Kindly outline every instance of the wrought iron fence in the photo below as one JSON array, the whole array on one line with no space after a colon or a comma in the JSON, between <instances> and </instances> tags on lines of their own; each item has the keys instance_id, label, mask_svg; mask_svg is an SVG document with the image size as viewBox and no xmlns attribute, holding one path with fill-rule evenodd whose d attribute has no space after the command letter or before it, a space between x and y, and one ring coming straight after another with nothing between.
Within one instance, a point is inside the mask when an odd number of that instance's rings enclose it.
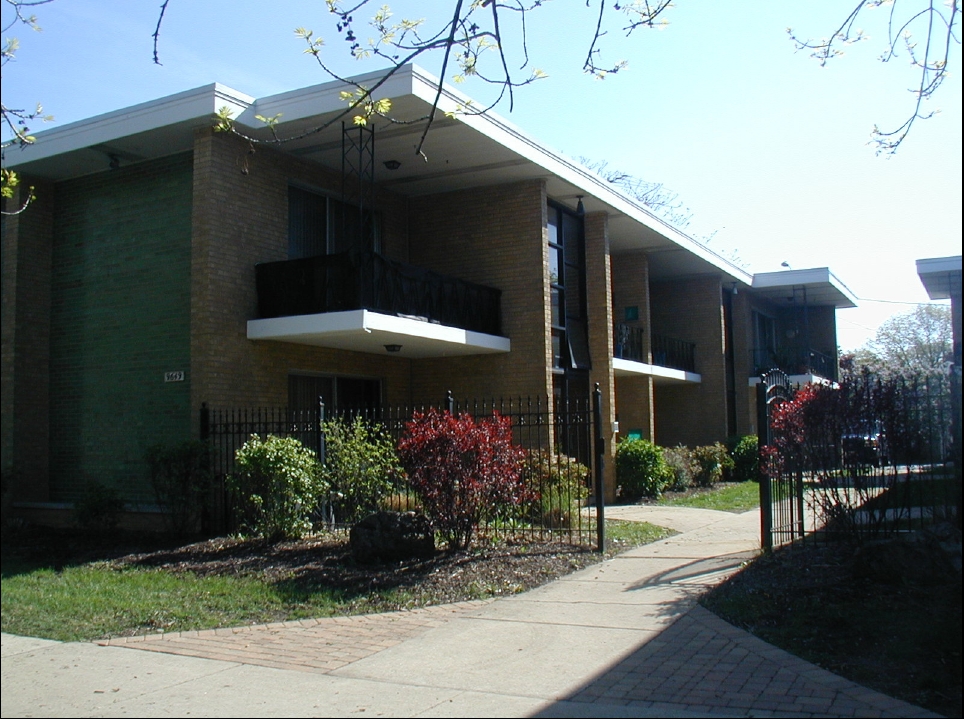
<instances>
[{"instance_id":1,"label":"wrought iron fence","mask_svg":"<svg viewBox=\"0 0 964 719\"><path fill-rule=\"evenodd\" d=\"M758 386L758 406L761 435L761 498L763 545L767 548L802 539L844 539L859 542L870 538L917 530L943 519L960 524L961 503L960 391L958 374L952 371L880 377L867 373L846 375L837 386L809 385L793 391L784 372L767 373Z\"/></svg>"},{"instance_id":2,"label":"wrought iron fence","mask_svg":"<svg viewBox=\"0 0 964 719\"><path fill-rule=\"evenodd\" d=\"M527 489L525 505L487 514L477 533L481 536L561 539L575 544L603 546L601 492L597 492L596 525L584 509L590 504L595 481L593 471L601 462L596 455L594 397L585 397L554 407L546 397L487 400L457 400L449 394L441 403L357 408L326 408L323 397L316 408L295 410L285 408L217 409L201 407L201 436L210 443L212 469L219 495L214 507L215 531L237 530L236 503L227 488L227 476L233 471L235 452L253 435L264 437L269 434L294 437L317 452L323 463L332 461L326 439L334 422L349 425L358 420L396 445L415 415L437 409L457 415L468 414L478 422L497 414L510 420L513 444L522 449L521 479ZM339 493L337 486L325 504L317 508L316 518L334 528L346 528L344 519L383 509L405 510L418 509L419 499L402 479L388 483L365 506L347 507L343 501L348 492Z\"/></svg>"}]
</instances>

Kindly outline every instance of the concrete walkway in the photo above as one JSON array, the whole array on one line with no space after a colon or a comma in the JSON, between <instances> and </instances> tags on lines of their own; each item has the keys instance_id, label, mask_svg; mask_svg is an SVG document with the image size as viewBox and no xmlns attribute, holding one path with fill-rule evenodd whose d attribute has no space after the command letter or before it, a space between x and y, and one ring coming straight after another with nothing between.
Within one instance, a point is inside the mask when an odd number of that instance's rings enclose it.
<instances>
[{"instance_id":1,"label":"concrete walkway","mask_svg":"<svg viewBox=\"0 0 964 719\"><path fill-rule=\"evenodd\" d=\"M918 717L937 715L859 686L785 653L728 624L695 604L698 596L757 553L760 515L755 511L737 515L707 510L647 507L611 507L607 517L642 520L677 529L682 534L625 553L524 594L485 602L470 602L415 611L112 640L104 643L63 643L2 634L2 716L339 716L590 717L749 716Z\"/></svg>"}]
</instances>

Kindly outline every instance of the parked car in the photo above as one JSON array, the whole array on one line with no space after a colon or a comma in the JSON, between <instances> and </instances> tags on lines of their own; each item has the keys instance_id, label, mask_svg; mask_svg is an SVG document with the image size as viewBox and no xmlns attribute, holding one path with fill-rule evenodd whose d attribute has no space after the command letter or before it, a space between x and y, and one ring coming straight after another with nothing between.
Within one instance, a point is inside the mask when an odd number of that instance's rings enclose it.
<instances>
[{"instance_id":1,"label":"parked car","mask_svg":"<svg viewBox=\"0 0 964 719\"><path fill-rule=\"evenodd\" d=\"M844 466L861 465L870 465L876 467L888 464L889 458L886 436L882 428L877 424L872 424L859 429L855 432L844 434L841 439L841 453Z\"/></svg>"}]
</instances>

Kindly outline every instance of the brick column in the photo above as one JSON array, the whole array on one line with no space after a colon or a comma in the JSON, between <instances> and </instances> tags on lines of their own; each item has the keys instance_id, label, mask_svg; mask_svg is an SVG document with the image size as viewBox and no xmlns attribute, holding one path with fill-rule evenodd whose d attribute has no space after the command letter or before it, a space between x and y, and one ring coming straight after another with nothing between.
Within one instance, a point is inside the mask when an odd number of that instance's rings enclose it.
<instances>
[{"instance_id":1,"label":"brick column","mask_svg":"<svg viewBox=\"0 0 964 719\"><path fill-rule=\"evenodd\" d=\"M643 344L643 362L651 362L651 330L648 259L643 250L612 255L612 269L613 321L642 329L644 333ZM616 379L616 410L619 418L620 432L624 438L629 430L640 430L644 438L654 439L653 380L646 376L623 376ZM626 320L626 307L635 307L638 311L638 320Z\"/></svg>"},{"instance_id":2,"label":"brick column","mask_svg":"<svg viewBox=\"0 0 964 719\"><path fill-rule=\"evenodd\" d=\"M615 419L615 386L612 363L613 329L611 268L608 235L608 216L604 213L592 213L585 216L586 261L586 284L589 346L592 363L590 378L591 385L599 384L602 391L604 435L606 442L604 483L607 503L615 501L615 473L614 469L615 437L613 430Z\"/></svg>"}]
</instances>

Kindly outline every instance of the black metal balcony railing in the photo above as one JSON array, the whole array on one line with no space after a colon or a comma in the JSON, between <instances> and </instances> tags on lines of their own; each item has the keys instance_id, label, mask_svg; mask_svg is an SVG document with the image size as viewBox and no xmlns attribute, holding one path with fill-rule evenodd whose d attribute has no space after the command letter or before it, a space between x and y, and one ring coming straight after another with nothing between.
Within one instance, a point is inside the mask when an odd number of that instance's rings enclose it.
<instances>
[{"instance_id":1,"label":"black metal balcony railing","mask_svg":"<svg viewBox=\"0 0 964 719\"><path fill-rule=\"evenodd\" d=\"M790 375L810 374L834 381L838 380L837 363L834 357L812 349L804 348L786 348L774 350L766 348L756 348L751 351L750 365L752 376L757 376L772 369L779 369Z\"/></svg>"},{"instance_id":2,"label":"black metal balcony railing","mask_svg":"<svg viewBox=\"0 0 964 719\"><path fill-rule=\"evenodd\" d=\"M696 344L654 333L651 335L652 355L651 364L696 373L695 353ZM614 326L614 357L638 362L651 363L644 350L645 329L616 322Z\"/></svg>"},{"instance_id":3,"label":"black metal balcony railing","mask_svg":"<svg viewBox=\"0 0 964 719\"><path fill-rule=\"evenodd\" d=\"M429 270L386 258L376 253L346 253L259 264L256 268L259 316L267 318L364 309L400 316L414 317L447 326L494 335L501 335L500 314L500 290L449 277Z\"/></svg>"}]
</instances>

